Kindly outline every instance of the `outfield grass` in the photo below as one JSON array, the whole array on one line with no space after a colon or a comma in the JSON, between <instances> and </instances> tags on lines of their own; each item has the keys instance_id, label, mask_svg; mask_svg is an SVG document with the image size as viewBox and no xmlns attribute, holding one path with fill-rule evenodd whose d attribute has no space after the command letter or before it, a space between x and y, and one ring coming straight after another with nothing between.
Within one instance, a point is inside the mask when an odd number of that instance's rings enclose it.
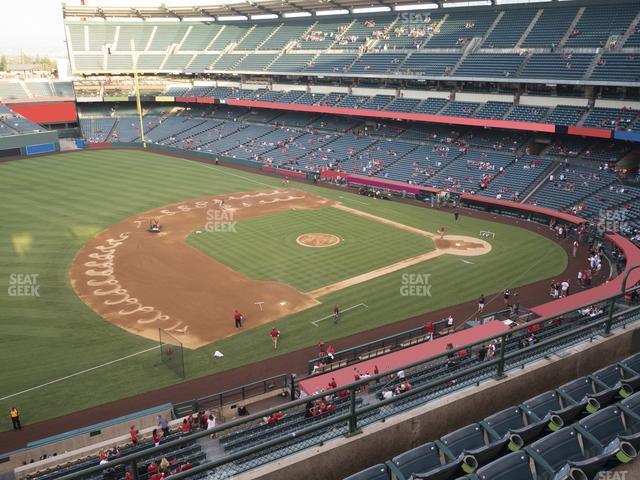
<instances>
[{"instance_id":1,"label":"outfield grass","mask_svg":"<svg viewBox=\"0 0 640 480\"><path fill-rule=\"evenodd\" d=\"M0 359L3 370L0 398L154 346L155 342L129 334L100 318L76 297L67 274L76 251L98 231L137 213L194 197L282 186L279 179L142 152L117 150L84 152L23 160L0 165L3 187L0 191L3 219L0 223ZM443 223L449 233L476 236L481 229L496 232L491 253L471 259L472 265L454 256L445 256L334 293L321 300L326 303L275 322L282 333L278 354L308 346L322 339L326 341L468 300L556 275L566 269L567 259L563 250L548 239L519 228L463 217L454 223L452 215L394 202L384 202L308 185L295 186L342 202L348 206L433 232ZM160 363L158 351L153 351L0 402L0 412L18 405L26 424L175 383L178 379ZM185 354L186 370L190 379L274 356L267 333L270 326L263 326ZM432 297L404 297L400 296L401 275L406 272L431 273ZM11 274L37 274L38 296L9 296ZM369 304L369 309L353 309L339 325L312 326L310 322L326 315L334 302L346 307L360 303ZM224 358L214 361L210 355L215 348L226 353ZM7 414L0 426L4 430L11 428Z\"/></svg>"},{"instance_id":2,"label":"outfield grass","mask_svg":"<svg viewBox=\"0 0 640 480\"><path fill-rule=\"evenodd\" d=\"M187 239L190 244L230 267L256 280L276 280L286 283L303 292L309 291L433 250L434 245L432 240L414 233L367 219L330 207L314 210L294 210L240 220L235 227L237 234L233 235L217 232L193 234ZM302 233L329 233L337 236L342 240L336 245L324 248L311 248L299 245L296 240ZM246 255L254 250L255 255Z\"/></svg>"}]
</instances>

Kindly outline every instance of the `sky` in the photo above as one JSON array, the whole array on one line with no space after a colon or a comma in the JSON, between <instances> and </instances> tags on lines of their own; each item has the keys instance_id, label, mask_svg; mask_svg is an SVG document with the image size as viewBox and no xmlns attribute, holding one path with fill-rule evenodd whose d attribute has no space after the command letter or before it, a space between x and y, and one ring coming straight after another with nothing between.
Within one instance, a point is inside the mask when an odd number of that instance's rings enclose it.
<instances>
[{"instance_id":1,"label":"sky","mask_svg":"<svg viewBox=\"0 0 640 480\"><path fill-rule=\"evenodd\" d=\"M66 57L66 48L62 14L62 0L0 0L0 54L18 55L21 51L28 54L57 57ZM170 5L182 5L213 4L221 0L210 0L206 1L194 0L86 0L86 4L100 6L157 6L163 3ZM66 0L67 5L79 5L81 0Z\"/></svg>"},{"instance_id":2,"label":"sky","mask_svg":"<svg viewBox=\"0 0 640 480\"><path fill-rule=\"evenodd\" d=\"M22 51L29 54L37 54L51 56L64 56L66 52L61 4L60 0L0 0L0 53L4 54L15 55Z\"/></svg>"}]
</instances>

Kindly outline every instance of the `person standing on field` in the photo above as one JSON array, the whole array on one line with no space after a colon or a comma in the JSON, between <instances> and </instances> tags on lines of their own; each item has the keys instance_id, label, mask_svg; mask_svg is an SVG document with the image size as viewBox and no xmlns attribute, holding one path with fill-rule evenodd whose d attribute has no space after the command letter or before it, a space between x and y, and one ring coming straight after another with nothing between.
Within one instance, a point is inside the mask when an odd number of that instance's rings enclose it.
<instances>
[{"instance_id":1,"label":"person standing on field","mask_svg":"<svg viewBox=\"0 0 640 480\"><path fill-rule=\"evenodd\" d=\"M333 316L334 324L336 324L338 322L340 314L340 308L338 304L337 303L334 307L333 312Z\"/></svg>"},{"instance_id":2,"label":"person standing on field","mask_svg":"<svg viewBox=\"0 0 640 480\"><path fill-rule=\"evenodd\" d=\"M274 327L271 331L270 334L274 348L275 349L277 349L278 339L280 335L280 331Z\"/></svg>"},{"instance_id":3,"label":"person standing on field","mask_svg":"<svg viewBox=\"0 0 640 480\"><path fill-rule=\"evenodd\" d=\"M10 411L10 416L11 418L14 431L21 430L20 415L20 413L16 407L13 407Z\"/></svg>"},{"instance_id":4,"label":"person standing on field","mask_svg":"<svg viewBox=\"0 0 640 480\"><path fill-rule=\"evenodd\" d=\"M241 313L236 309L234 312L235 327L237 328L241 328L242 326L243 317Z\"/></svg>"}]
</instances>

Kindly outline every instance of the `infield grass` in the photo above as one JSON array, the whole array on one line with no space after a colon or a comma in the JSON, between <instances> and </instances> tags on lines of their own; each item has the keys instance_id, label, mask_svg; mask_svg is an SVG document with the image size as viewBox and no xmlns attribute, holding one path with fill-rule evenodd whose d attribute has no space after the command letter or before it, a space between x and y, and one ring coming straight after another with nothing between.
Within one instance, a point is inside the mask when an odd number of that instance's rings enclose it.
<instances>
[{"instance_id":1,"label":"infield grass","mask_svg":"<svg viewBox=\"0 0 640 480\"><path fill-rule=\"evenodd\" d=\"M0 358L2 369L1 398L154 346L155 342L128 333L100 318L75 295L67 274L76 251L96 233L125 218L144 211L195 197L282 186L275 178L138 151L114 150L84 152L35 158L0 164L2 219L0 226ZM448 233L476 236L481 229L496 232L491 253L468 260L448 255L341 290L322 298L323 304L275 322L282 335L277 355L315 344L320 339L328 341L412 316L487 295L557 275L566 269L567 257L561 247L541 236L520 228L464 217L455 223L451 214L393 202L379 201L344 192L294 183L290 186L343 202L348 206L432 232L443 223ZM24 423L31 423L172 384L180 380L160 363L156 350L72 378L0 401L0 413L15 405L21 409ZM267 324L185 354L186 369L189 379L273 357ZM430 273L432 297L404 297L399 293L403 272ZM39 296L11 296L12 274L35 274ZM257 256L264 270L291 254L283 248L270 248L267 256L258 245L246 244L245 255ZM334 302L346 307L364 302L370 307L351 310L337 326L327 321L314 328L311 322L329 314ZM279 273L302 286L306 280L289 272ZM210 353L216 349L224 352L226 357L213 361ZM0 429L10 429L9 415L3 415ZM292 365L291 370L304 371L305 365ZM399 249L394 239L388 250ZM345 235L354 235L345 223ZM309 280L323 285L329 280ZM526 305L526 292L521 292L522 301ZM384 255L408 255L391 251ZM316 276L312 268L306 275ZM415 240L404 236L402 242Z\"/></svg>"},{"instance_id":2,"label":"infield grass","mask_svg":"<svg viewBox=\"0 0 640 480\"><path fill-rule=\"evenodd\" d=\"M188 242L226 265L256 280L276 280L287 283L300 291L305 292L434 250L434 245L431 239L399 228L375 222L335 208L328 207L315 210L295 210L250 218L237 222L235 235L217 232L206 232L190 235ZM295 240L303 233L329 233L337 236L342 240L337 245L323 248L311 248L299 245ZM252 250L255 254L247 255Z\"/></svg>"}]
</instances>

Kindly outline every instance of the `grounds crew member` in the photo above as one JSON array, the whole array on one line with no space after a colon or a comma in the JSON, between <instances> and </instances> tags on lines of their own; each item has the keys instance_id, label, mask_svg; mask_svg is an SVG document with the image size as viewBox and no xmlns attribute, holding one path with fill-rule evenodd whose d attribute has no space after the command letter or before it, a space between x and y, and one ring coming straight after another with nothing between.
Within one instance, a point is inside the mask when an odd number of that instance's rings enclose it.
<instances>
[{"instance_id":1,"label":"grounds crew member","mask_svg":"<svg viewBox=\"0 0 640 480\"><path fill-rule=\"evenodd\" d=\"M12 421L13 427L14 430L18 430L21 429L21 425L19 416L21 415L17 409L17 408L13 407L10 411L10 416Z\"/></svg>"}]
</instances>

